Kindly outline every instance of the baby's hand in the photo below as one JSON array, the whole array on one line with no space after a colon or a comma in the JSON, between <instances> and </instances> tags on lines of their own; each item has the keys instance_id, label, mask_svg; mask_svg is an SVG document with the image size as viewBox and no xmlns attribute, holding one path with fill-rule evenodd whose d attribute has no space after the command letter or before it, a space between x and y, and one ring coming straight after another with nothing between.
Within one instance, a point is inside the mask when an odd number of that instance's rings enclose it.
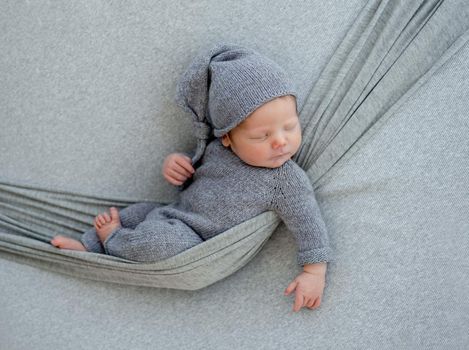
<instances>
[{"instance_id":1,"label":"baby's hand","mask_svg":"<svg viewBox=\"0 0 469 350\"><path fill-rule=\"evenodd\" d=\"M314 309L320 306L322 296L325 284L325 275L322 273L316 273L314 274L306 272L303 272L295 278L289 285L285 291L285 295L289 295L293 291L296 289L296 295L293 310L295 312L299 311L303 307L307 307L310 309Z\"/></svg>"},{"instance_id":2,"label":"baby's hand","mask_svg":"<svg viewBox=\"0 0 469 350\"><path fill-rule=\"evenodd\" d=\"M171 184L176 185L182 185L195 171L192 166L191 159L187 156L183 154L179 153L173 153L166 157L163 166L163 175Z\"/></svg>"}]
</instances>

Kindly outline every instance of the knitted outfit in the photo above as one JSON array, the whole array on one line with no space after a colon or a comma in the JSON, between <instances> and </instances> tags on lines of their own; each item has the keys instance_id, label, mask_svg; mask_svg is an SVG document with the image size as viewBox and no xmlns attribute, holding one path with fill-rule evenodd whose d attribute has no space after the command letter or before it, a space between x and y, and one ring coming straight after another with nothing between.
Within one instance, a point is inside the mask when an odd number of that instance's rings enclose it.
<instances>
[{"instance_id":1,"label":"knitted outfit","mask_svg":"<svg viewBox=\"0 0 469 350\"><path fill-rule=\"evenodd\" d=\"M107 254L141 262L154 262L177 254L219 234L238 224L269 210L276 212L295 237L298 245L297 263L301 265L331 260L332 256L328 240L327 231L310 182L305 173L292 159L277 168L254 167L245 163L228 148L225 148L217 138L209 144L199 166L193 176L193 183L181 192L177 202L164 206L151 202L136 203L120 211L122 227L112 232L102 246L93 227L82 236L82 242L88 251Z\"/></svg>"},{"instance_id":2,"label":"knitted outfit","mask_svg":"<svg viewBox=\"0 0 469 350\"><path fill-rule=\"evenodd\" d=\"M173 256L221 233L268 210L276 212L296 238L298 245L298 264L332 261L332 253L328 243L327 231L314 195L312 186L305 172L291 159L278 168L267 168L248 165L233 152L221 144L219 137L227 133L243 121L256 109L274 98L287 95L297 96L294 86L285 71L276 63L253 50L236 45L221 43L200 52L185 71L177 86L176 103L192 115L194 133L197 139L197 148L192 158L192 164L196 171L184 185L180 186L180 197L177 202L164 206L154 202L143 202L134 204L120 211L122 227L113 231L102 245L94 228L83 233L81 241L88 251L107 254L141 262L153 262Z\"/></svg>"}]
</instances>

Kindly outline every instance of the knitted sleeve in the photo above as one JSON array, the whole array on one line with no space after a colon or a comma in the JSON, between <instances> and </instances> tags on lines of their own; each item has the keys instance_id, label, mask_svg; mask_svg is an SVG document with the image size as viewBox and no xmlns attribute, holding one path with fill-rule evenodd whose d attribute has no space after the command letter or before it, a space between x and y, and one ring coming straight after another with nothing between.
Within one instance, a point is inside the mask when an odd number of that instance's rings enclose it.
<instances>
[{"instance_id":1,"label":"knitted sleeve","mask_svg":"<svg viewBox=\"0 0 469 350\"><path fill-rule=\"evenodd\" d=\"M300 167L296 168L286 163L280 168L276 176L272 200L270 209L277 213L288 229L295 237L298 247L298 252L297 261L300 266L307 264L332 261L332 251L329 245L328 233L320 209L316 200L313 188L305 172Z\"/></svg>"}]
</instances>

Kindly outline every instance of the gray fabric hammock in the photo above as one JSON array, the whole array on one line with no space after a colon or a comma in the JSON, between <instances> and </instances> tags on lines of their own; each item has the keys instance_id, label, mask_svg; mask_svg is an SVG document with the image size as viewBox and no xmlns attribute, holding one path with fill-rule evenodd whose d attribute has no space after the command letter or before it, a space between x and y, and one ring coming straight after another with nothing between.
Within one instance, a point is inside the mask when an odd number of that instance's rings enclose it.
<instances>
[{"instance_id":1,"label":"gray fabric hammock","mask_svg":"<svg viewBox=\"0 0 469 350\"><path fill-rule=\"evenodd\" d=\"M303 128L303 145L293 160L305 169L313 184L340 165L340 161L351 156L355 143L368 137L417 89L469 39L468 25L469 9L463 2L425 1L400 2L394 1L369 1L325 68L300 110L300 117ZM0 181L0 254L4 258L76 277L132 285L193 290L205 287L228 276L249 262L262 248L281 220L272 212L266 212L174 257L156 263L146 264L133 262L111 256L76 251L60 250L48 244L53 232L64 232L75 239L90 226L97 207L123 207L133 203L110 198L100 199L77 193L63 192Z\"/></svg>"}]
</instances>

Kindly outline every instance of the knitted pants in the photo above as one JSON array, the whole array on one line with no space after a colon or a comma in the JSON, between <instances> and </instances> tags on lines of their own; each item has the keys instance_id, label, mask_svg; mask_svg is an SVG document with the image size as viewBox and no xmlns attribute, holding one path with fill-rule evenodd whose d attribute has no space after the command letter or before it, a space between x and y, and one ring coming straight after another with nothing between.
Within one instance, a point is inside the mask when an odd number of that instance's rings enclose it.
<instances>
[{"instance_id":1,"label":"knitted pants","mask_svg":"<svg viewBox=\"0 0 469 350\"><path fill-rule=\"evenodd\" d=\"M164 205L153 202L140 202L131 205L119 211L120 218L122 227L112 232L103 245L99 239L94 228L88 230L82 235L81 240L87 251L111 255L129 260L141 262L153 262L165 259L178 254L198 244L203 242L202 238L191 228L181 221L177 219L169 218L159 213L159 209Z\"/></svg>"}]
</instances>

